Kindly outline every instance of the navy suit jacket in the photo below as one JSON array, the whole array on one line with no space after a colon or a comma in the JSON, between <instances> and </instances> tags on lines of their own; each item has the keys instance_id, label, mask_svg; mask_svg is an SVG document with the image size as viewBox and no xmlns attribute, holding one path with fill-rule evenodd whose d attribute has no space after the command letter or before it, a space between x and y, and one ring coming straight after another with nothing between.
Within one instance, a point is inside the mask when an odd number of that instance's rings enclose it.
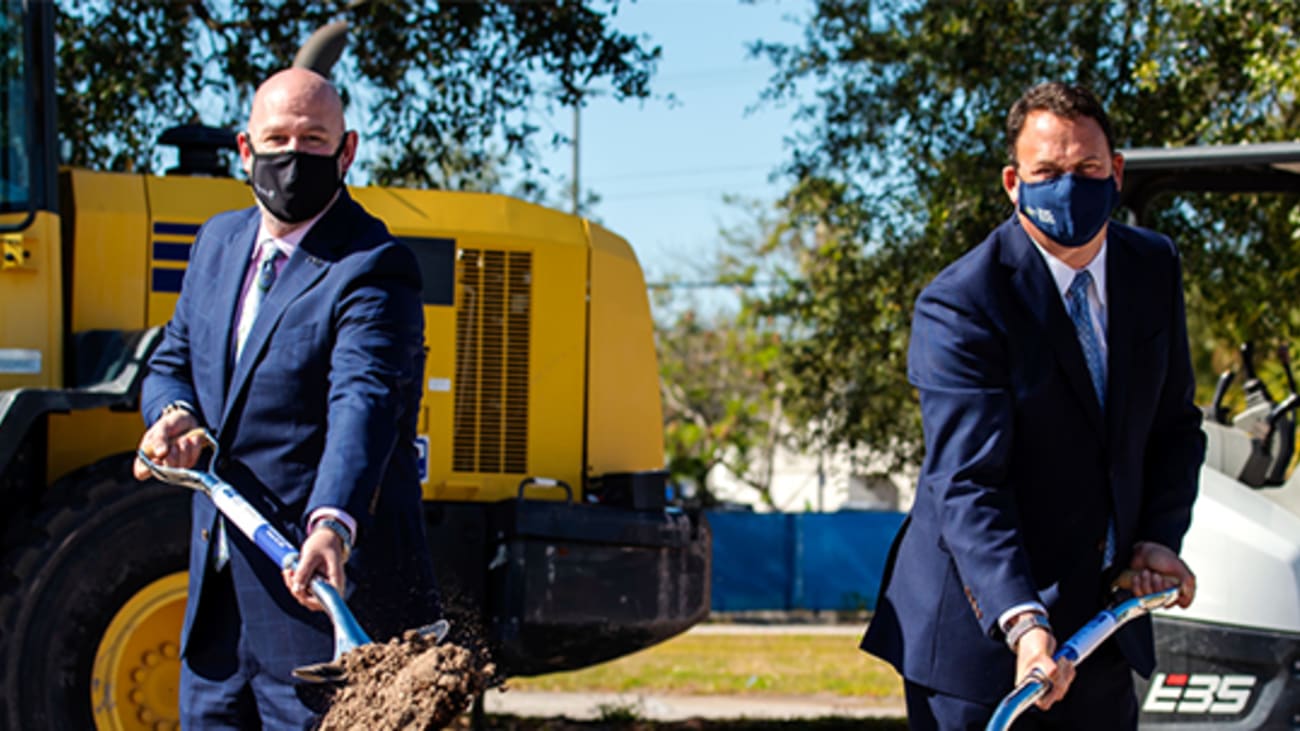
<instances>
[{"instance_id":1,"label":"navy suit jacket","mask_svg":"<svg viewBox=\"0 0 1300 731\"><path fill-rule=\"evenodd\" d=\"M377 640L399 632L405 625L430 621L439 610L431 560L425 538L415 440L424 364L420 270L412 252L343 192L304 238L265 297L238 364L232 364L231 340L237 303L262 216L257 208L219 214L197 233L179 300L142 387L142 410L147 424L157 420L164 405L180 399L197 407L199 420L215 434L222 449L217 471L295 543L302 543L307 515L320 506L343 509L359 521L355 549L347 566L351 595L348 601L360 621ZM231 525L231 572L244 629L261 661L284 678L295 665L328 659L332 646L327 618L301 608L285 588L278 568ZM203 627L194 624L210 569L209 556L217 514L207 497L194 496L189 591L181 651Z\"/></svg>"},{"instance_id":2,"label":"navy suit jacket","mask_svg":"<svg viewBox=\"0 0 1300 731\"><path fill-rule=\"evenodd\" d=\"M1014 217L937 276L916 302L909 354L909 379L919 391L927 451L913 508L892 548L878 605L862 647L892 663L905 678L938 691L984 703L995 703L1012 687L1015 659L996 624L1000 614L1019 604L1038 600L1046 606L1058 640L1069 636L1105 605L1102 553L1109 517L1113 515L1117 540L1116 566L1127 566L1136 541L1155 541L1178 551L1190 519L1204 447L1188 350L1179 256L1167 237L1112 221L1107 236L1108 375L1105 407L1098 403L1075 331L1041 254ZM1155 664L1149 620L1126 627L1116 638L1133 668L1148 675Z\"/></svg>"}]
</instances>

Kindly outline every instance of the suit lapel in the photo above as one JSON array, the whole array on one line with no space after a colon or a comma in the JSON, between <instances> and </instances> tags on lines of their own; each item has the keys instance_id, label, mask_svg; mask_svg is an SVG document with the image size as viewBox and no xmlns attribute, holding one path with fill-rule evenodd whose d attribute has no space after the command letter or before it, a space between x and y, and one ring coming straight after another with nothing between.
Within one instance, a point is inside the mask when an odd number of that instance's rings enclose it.
<instances>
[{"instance_id":1,"label":"suit lapel","mask_svg":"<svg viewBox=\"0 0 1300 731\"><path fill-rule=\"evenodd\" d=\"M1007 242L1008 249L1003 261L1016 268L1012 278L1013 287L1042 336L1050 345L1071 387L1079 398L1089 421L1100 435L1106 433L1101 410L1075 330L1046 264L1022 227L1014 223L1008 227Z\"/></svg>"},{"instance_id":2,"label":"suit lapel","mask_svg":"<svg viewBox=\"0 0 1300 731\"><path fill-rule=\"evenodd\" d=\"M251 258L260 221L259 209L253 209L244 222L236 228L231 239L229 256L224 258L225 266L220 267L215 284L214 336L218 339L217 347L209 348L205 352L222 354L217 368L221 378L221 388L214 390L225 398L230 384L234 321L244 278ZM223 414L222 423L224 423L225 404L230 400L226 399L218 407L217 412Z\"/></svg>"},{"instance_id":3,"label":"suit lapel","mask_svg":"<svg viewBox=\"0 0 1300 731\"><path fill-rule=\"evenodd\" d=\"M278 326L288 306L318 282L328 270L336 248L346 241L348 227L345 222L351 213L352 202L345 189L326 214L316 222L286 264L262 302L257 316L245 342L242 357L235 365L223 412L223 423L229 418L232 405L239 402L241 393L245 389L254 366L261 358L271 336Z\"/></svg>"}]
</instances>

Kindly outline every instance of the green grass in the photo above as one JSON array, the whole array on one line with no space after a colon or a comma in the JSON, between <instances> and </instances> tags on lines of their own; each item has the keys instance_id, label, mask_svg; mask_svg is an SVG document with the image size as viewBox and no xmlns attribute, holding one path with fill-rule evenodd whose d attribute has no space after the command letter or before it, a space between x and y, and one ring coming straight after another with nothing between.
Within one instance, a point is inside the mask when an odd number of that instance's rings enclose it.
<instances>
[{"instance_id":1,"label":"green grass","mask_svg":"<svg viewBox=\"0 0 1300 731\"><path fill-rule=\"evenodd\" d=\"M510 680L507 687L526 691L621 692L708 695L768 695L777 696L832 695L887 702L902 702L902 683L892 668L858 650L855 637L816 635L721 635L689 633L621 659L578 671Z\"/></svg>"}]
</instances>

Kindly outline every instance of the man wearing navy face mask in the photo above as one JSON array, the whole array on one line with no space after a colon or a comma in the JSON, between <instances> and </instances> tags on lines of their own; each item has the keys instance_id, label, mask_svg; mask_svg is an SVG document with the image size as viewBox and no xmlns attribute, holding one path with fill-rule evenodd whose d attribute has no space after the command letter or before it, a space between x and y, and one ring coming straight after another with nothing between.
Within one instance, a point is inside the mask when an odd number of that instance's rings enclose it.
<instances>
[{"instance_id":1,"label":"man wearing navy face mask","mask_svg":"<svg viewBox=\"0 0 1300 731\"><path fill-rule=\"evenodd\" d=\"M424 361L420 272L413 254L349 197L342 181L356 153L357 135L345 130L341 99L326 79L310 71L290 68L271 77L256 92L247 130L238 137L241 158L258 206L213 217L196 236L179 300L142 387L142 411L149 426L139 446L157 462L182 468L196 465L201 444L191 430L203 425L218 438L223 459L214 468L302 549L298 570L282 572L217 514L207 497L194 497L189 592L182 638L181 719L186 729L313 728L317 720L290 675L295 667L331 659L333 645L330 625L307 586L318 573L342 592L356 588L349 602L358 619L377 641L434 620L439 612L437 591L424 533L415 435ZM146 480L150 473L137 461L135 476Z\"/></svg>"},{"instance_id":2,"label":"man wearing navy face mask","mask_svg":"<svg viewBox=\"0 0 1300 731\"><path fill-rule=\"evenodd\" d=\"M1105 605L1110 581L1124 568L1136 570L1135 593L1149 593L1180 581L1183 608L1194 599L1195 577L1177 555L1190 518L1205 446L1193 392L1178 253L1167 237L1109 221L1122 181L1123 157L1115 152L1110 122L1096 98L1084 88L1046 82L1027 91L1011 108L1007 121L1009 160L1001 180L1016 212L981 244L940 273L915 303L908 376L920 395L927 451L913 508L892 549L876 611L862 648L891 662L903 676L912 729L983 729L998 701L1032 670L1048 676L1053 688L1016 728L1135 729L1138 712L1130 668L1149 676L1155 664L1150 622L1129 624L1078 668L1051 658L1057 642L1072 634Z\"/></svg>"}]
</instances>

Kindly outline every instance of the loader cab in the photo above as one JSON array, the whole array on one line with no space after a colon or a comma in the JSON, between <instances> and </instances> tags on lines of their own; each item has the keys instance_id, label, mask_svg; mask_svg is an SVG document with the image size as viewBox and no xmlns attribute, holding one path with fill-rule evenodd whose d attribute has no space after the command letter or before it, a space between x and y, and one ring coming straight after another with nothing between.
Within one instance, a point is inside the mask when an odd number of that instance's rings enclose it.
<instances>
[{"instance_id":1,"label":"loader cab","mask_svg":"<svg viewBox=\"0 0 1300 731\"><path fill-rule=\"evenodd\" d=\"M5 215L0 219L0 230L17 231L27 228L37 211L55 211L57 198L55 181L53 78L53 4L46 2L25 2L21 0L3 0L3 13L0 17L0 47L4 56L0 59L0 132L3 136L3 145L0 149L0 214L21 214L17 216Z\"/></svg>"}]
</instances>

